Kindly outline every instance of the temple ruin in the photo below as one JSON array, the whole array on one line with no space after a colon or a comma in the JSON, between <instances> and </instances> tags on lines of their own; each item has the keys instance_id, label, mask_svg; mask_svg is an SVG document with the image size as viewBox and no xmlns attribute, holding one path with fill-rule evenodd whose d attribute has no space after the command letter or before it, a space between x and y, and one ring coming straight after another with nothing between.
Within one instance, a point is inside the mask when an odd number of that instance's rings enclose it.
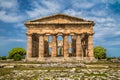
<instances>
[{"instance_id":1,"label":"temple ruin","mask_svg":"<svg viewBox=\"0 0 120 80\"><path fill-rule=\"evenodd\" d=\"M80 18L67 15L63 14L56 14L54 15L48 16L41 18L33 20L28 21L24 23L27 29L26 36L27 34L27 51L26 60L29 61L39 61L54 62L75 61L93 60L94 59L93 46L93 36L94 32L93 29L94 23L93 21L85 20Z\"/></svg>"}]
</instances>

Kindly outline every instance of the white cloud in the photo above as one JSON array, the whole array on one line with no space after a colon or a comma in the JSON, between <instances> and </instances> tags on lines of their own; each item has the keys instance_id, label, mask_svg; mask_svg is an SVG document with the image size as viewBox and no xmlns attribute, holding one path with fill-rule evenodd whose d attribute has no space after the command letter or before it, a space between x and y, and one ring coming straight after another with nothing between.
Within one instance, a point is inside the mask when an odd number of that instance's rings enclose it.
<instances>
[{"instance_id":1,"label":"white cloud","mask_svg":"<svg viewBox=\"0 0 120 80\"><path fill-rule=\"evenodd\" d=\"M0 20L7 23L13 23L22 21L26 18L25 17L24 15L19 15L21 14L19 10L19 2L18 4L17 0L0 0L0 10L1 8L0 15Z\"/></svg>"},{"instance_id":2,"label":"white cloud","mask_svg":"<svg viewBox=\"0 0 120 80\"><path fill-rule=\"evenodd\" d=\"M119 27L120 25L116 23L117 21L116 19L114 19L114 17L111 17L111 15L107 16L106 14L108 13L105 10L98 10L98 12L96 12L96 15L93 15L93 14L95 14L95 13L90 12L86 10L83 11L83 10L80 10L78 11L78 10L74 10L74 9L67 9L67 10L64 10L64 13L70 15L76 16L81 18L84 18L88 20L91 20L95 22L95 27L94 27L95 34L94 34L94 43L95 43L95 45L103 45L106 46L106 45L109 45L110 43L112 41L112 43L114 43L115 42L116 44L114 44L114 45L117 45L118 42L119 40L118 41L114 41L114 40L113 41L112 40L109 40L109 44L108 41L106 41L107 38L111 38L116 36L119 36L120 35L120 31L119 31L120 27ZM113 44L110 45L110 46L113 45ZM98 13L100 11L100 13ZM104 14L102 15L102 14ZM91 16L92 15L92 16Z\"/></svg>"},{"instance_id":3,"label":"white cloud","mask_svg":"<svg viewBox=\"0 0 120 80\"><path fill-rule=\"evenodd\" d=\"M99 38L97 39L103 38L107 38L111 37L118 36L120 35L119 27L116 26L118 25L113 24L114 26L105 25L97 24L100 26L96 26L94 27L95 35L94 34L95 39Z\"/></svg>"},{"instance_id":4,"label":"white cloud","mask_svg":"<svg viewBox=\"0 0 120 80\"><path fill-rule=\"evenodd\" d=\"M4 22L10 22L8 23L18 22L22 21L24 18L24 17L19 15L15 13L11 13L9 14L5 11L1 11L0 14L0 20Z\"/></svg>"},{"instance_id":5,"label":"white cloud","mask_svg":"<svg viewBox=\"0 0 120 80\"><path fill-rule=\"evenodd\" d=\"M23 39L8 39L8 41L17 42L25 42L25 40Z\"/></svg>"},{"instance_id":6,"label":"white cloud","mask_svg":"<svg viewBox=\"0 0 120 80\"><path fill-rule=\"evenodd\" d=\"M95 4L89 1L89 2L84 0L84 1L79 0L77 1L73 1L73 3L72 7L74 8L87 9L88 9L94 6Z\"/></svg>"},{"instance_id":7,"label":"white cloud","mask_svg":"<svg viewBox=\"0 0 120 80\"><path fill-rule=\"evenodd\" d=\"M114 22L115 20L109 16L104 17L103 15L103 17L91 16L90 17L86 17L89 19L94 21L98 23L103 23L110 22Z\"/></svg>"},{"instance_id":8,"label":"white cloud","mask_svg":"<svg viewBox=\"0 0 120 80\"><path fill-rule=\"evenodd\" d=\"M41 3L40 5L40 3L35 1L31 4L33 8L32 10L28 11L26 11L26 12L30 18L34 18L46 15L55 13L59 12L61 8L59 3L54 2L52 1L42 0ZM42 5L41 6L41 4L42 4Z\"/></svg>"},{"instance_id":9,"label":"white cloud","mask_svg":"<svg viewBox=\"0 0 120 80\"><path fill-rule=\"evenodd\" d=\"M2 7L4 9L16 8L17 6L17 0L0 0L0 7Z\"/></svg>"},{"instance_id":10,"label":"white cloud","mask_svg":"<svg viewBox=\"0 0 120 80\"><path fill-rule=\"evenodd\" d=\"M26 30L26 28L24 24L25 23L18 23L13 26L16 28L22 29L22 31Z\"/></svg>"},{"instance_id":11,"label":"white cloud","mask_svg":"<svg viewBox=\"0 0 120 80\"><path fill-rule=\"evenodd\" d=\"M1 49L2 50L6 51L7 48L13 48L10 46L16 46L16 43L20 43L19 44L18 46L22 44L25 44L26 40L27 39L22 39L18 38L20 39L16 38L12 38L6 37L2 36L4 37L0 36L0 41L1 41L0 45Z\"/></svg>"},{"instance_id":12,"label":"white cloud","mask_svg":"<svg viewBox=\"0 0 120 80\"><path fill-rule=\"evenodd\" d=\"M91 14L95 16L104 16L108 15L107 11L104 9L101 10L97 9L92 9Z\"/></svg>"},{"instance_id":13,"label":"white cloud","mask_svg":"<svg viewBox=\"0 0 120 80\"><path fill-rule=\"evenodd\" d=\"M119 35L120 35L120 30L119 30L114 33L114 34Z\"/></svg>"},{"instance_id":14,"label":"white cloud","mask_svg":"<svg viewBox=\"0 0 120 80\"><path fill-rule=\"evenodd\" d=\"M78 16L82 15L82 12L73 10L74 9L67 9L66 11L65 9L63 13L74 16Z\"/></svg>"},{"instance_id":15,"label":"white cloud","mask_svg":"<svg viewBox=\"0 0 120 80\"><path fill-rule=\"evenodd\" d=\"M12 38L1 36L0 37L0 41L6 42L10 42L8 43L13 42L25 42L25 40L24 39L16 38ZM4 42L4 44L5 44L5 43Z\"/></svg>"}]
</instances>

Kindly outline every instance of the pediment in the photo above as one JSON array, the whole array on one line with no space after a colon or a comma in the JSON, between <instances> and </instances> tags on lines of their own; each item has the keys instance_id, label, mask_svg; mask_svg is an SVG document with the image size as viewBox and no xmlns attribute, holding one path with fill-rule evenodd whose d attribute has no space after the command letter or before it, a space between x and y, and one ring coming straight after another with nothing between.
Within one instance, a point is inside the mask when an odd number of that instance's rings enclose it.
<instances>
[{"instance_id":1,"label":"pediment","mask_svg":"<svg viewBox=\"0 0 120 80\"><path fill-rule=\"evenodd\" d=\"M51 23L64 23L77 22L90 22L86 20L84 20L84 19L71 16L63 14L57 14L55 15L49 16L37 19L29 21L30 22L38 22Z\"/></svg>"}]
</instances>

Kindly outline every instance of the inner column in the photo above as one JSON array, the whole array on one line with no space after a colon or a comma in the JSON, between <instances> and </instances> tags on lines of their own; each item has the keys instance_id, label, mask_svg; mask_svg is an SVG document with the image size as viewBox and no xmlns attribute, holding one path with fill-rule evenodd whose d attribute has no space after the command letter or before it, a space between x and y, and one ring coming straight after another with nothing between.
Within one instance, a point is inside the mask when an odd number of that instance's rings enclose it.
<instances>
[{"instance_id":1,"label":"inner column","mask_svg":"<svg viewBox=\"0 0 120 80\"><path fill-rule=\"evenodd\" d=\"M56 35L52 35L52 52L51 57L56 57L57 55L57 49L56 46L57 48L56 44L57 40L56 39Z\"/></svg>"},{"instance_id":2,"label":"inner column","mask_svg":"<svg viewBox=\"0 0 120 80\"><path fill-rule=\"evenodd\" d=\"M74 56L75 58L76 54L76 35L74 33L72 36L72 56Z\"/></svg>"},{"instance_id":3,"label":"inner column","mask_svg":"<svg viewBox=\"0 0 120 80\"><path fill-rule=\"evenodd\" d=\"M41 33L41 35L39 35L39 58L43 58L44 56L44 37Z\"/></svg>"},{"instance_id":4,"label":"inner column","mask_svg":"<svg viewBox=\"0 0 120 80\"><path fill-rule=\"evenodd\" d=\"M69 55L69 48L68 39L68 35L64 35L64 57L68 57Z\"/></svg>"},{"instance_id":5,"label":"inner column","mask_svg":"<svg viewBox=\"0 0 120 80\"><path fill-rule=\"evenodd\" d=\"M77 35L76 42L76 57L82 57L83 54L82 49L81 40L81 36L79 35Z\"/></svg>"},{"instance_id":6,"label":"inner column","mask_svg":"<svg viewBox=\"0 0 120 80\"><path fill-rule=\"evenodd\" d=\"M50 36L46 34L44 37L44 51L45 57L48 57L49 55L49 51L48 50L49 46L48 37Z\"/></svg>"},{"instance_id":7,"label":"inner column","mask_svg":"<svg viewBox=\"0 0 120 80\"><path fill-rule=\"evenodd\" d=\"M83 53L83 57L88 57L88 35L84 33L83 35L82 33L82 45Z\"/></svg>"}]
</instances>

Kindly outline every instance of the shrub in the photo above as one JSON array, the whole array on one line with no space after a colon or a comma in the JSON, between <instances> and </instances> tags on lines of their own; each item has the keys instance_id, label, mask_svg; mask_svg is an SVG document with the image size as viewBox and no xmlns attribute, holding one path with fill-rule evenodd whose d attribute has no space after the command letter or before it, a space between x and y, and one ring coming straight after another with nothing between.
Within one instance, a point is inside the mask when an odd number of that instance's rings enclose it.
<instances>
[{"instance_id":1,"label":"shrub","mask_svg":"<svg viewBox=\"0 0 120 80\"><path fill-rule=\"evenodd\" d=\"M108 60L108 61L112 59L111 57L107 57L106 60Z\"/></svg>"},{"instance_id":2,"label":"shrub","mask_svg":"<svg viewBox=\"0 0 120 80\"><path fill-rule=\"evenodd\" d=\"M0 56L0 60L6 60L7 59L6 56Z\"/></svg>"},{"instance_id":3,"label":"shrub","mask_svg":"<svg viewBox=\"0 0 120 80\"><path fill-rule=\"evenodd\" d=\"M26 50L22 48L18 47L16 48L12 48L14 49L10 50L8 57L10 59L19 60L23 59L26 53ZM17 57L18 57L18 58L17 59Z\"/></svg>"},{"instance_id":4,"label":"shrub","mask_svg":"<svg viewBox=\"0 0 120 80\"><path fill-rule=\"evenodd\" d=\"M18 61L24 58L23 57L23 56L17 53L18 54L15 54L13 58L15 60L13 61Z\"/></svg>"},{"instance_id":5,"label":"shrub","mask_svg":"<svg viewBox=\"0 0 120 80\"><path fill-rule=\"evenodd\" d=\"M95 58L100 59L105 59L106 57L106 49L101 46L96 46L94 49L94 54Z\"/></svg>"}]
</instances>

